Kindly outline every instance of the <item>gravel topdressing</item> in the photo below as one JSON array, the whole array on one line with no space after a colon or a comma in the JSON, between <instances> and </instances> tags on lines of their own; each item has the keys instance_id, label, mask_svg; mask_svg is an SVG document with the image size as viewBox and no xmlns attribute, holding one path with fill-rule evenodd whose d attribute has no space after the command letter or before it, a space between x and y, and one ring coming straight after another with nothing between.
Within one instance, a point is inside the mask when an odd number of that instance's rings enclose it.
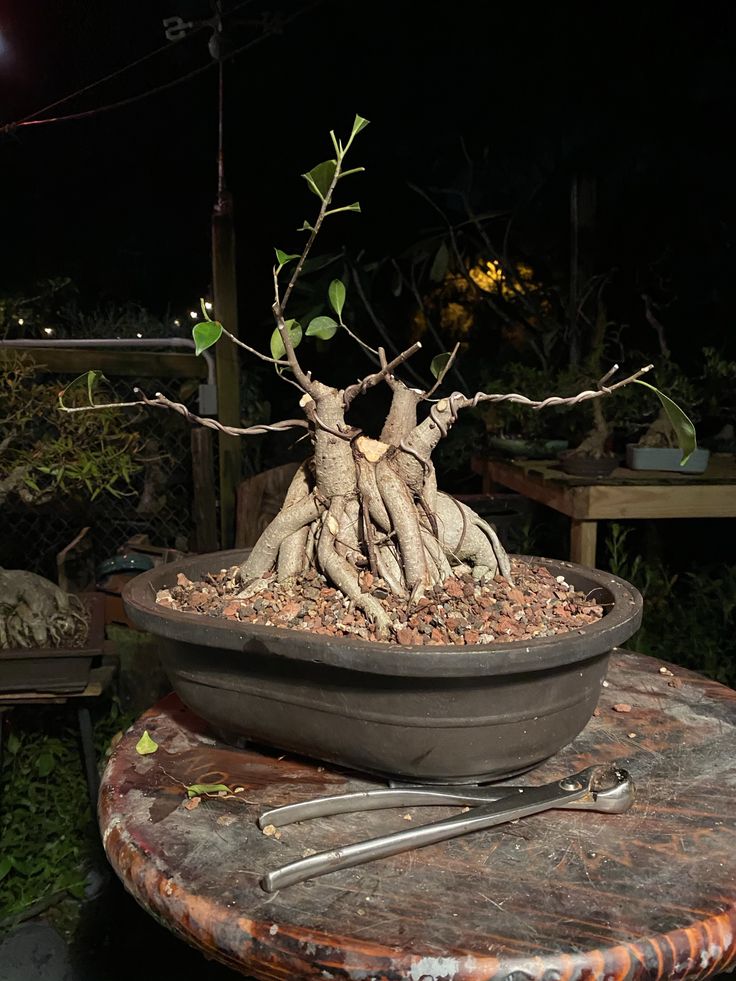
<instances>
[{"instance_id":1,"label":"gravel topdressing","mask_svg":"<svg viewBox=\"0 0 736 981\"><path fill-rule=\"evenodd\" d=\"M555 578L547 569L512 559L513 586L501 577L476 582L469 574L449 579L430 590L411 608L406 600L393 596L382 581L365 572L360 575L362 589L379 599L393 621L393 634L387 642L403 645L470 645L526 640L564 633L601 619L605 609L568 584L562 576ZM246 598L236 566L192 582L181 572L176 586L157 592L157 604L172 609L212 617L299 630L336 637L350 636L378 642L374 625L338 590L330 586L320 574L310 572L300 579L278 584L274 574L265 577L262 590Z\"/></svg>"}]
</instances>

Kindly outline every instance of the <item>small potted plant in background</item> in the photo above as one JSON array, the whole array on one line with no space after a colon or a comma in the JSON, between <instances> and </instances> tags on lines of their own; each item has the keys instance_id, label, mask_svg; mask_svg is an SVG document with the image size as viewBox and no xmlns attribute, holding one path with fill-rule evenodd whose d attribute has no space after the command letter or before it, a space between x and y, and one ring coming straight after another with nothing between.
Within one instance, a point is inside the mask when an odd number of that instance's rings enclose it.
<instances>
[{"instance_id":1,"label":"small potted plant in background","mask_svg":"<svg viewBox=\"0 0 736 981\"><path fill-rule=\"evenodd\" d=\"M679 450L679 426L682 422L682 413L672 399L659 393L661 406L658 413L636 443L629 443L626 447L626 466L635 470L673 471L683 473L702 473L706 470L710 454L708 450L701 447L694 448L686 457ZM656 333L660 351L660 372L667 379L668 389L687 402L689 406L695 406L699 400L694 386L673 361L666 339L664 327L656 314L653 302L645 293L643 299L647 321Z\"/></svg>"},{"instance_id":2,"label":"small potted plant in background","mask_svg":"<svg viewBox=\"0 0 736 981\"><path fill-rule=\"evenodd\" d=\"M126 608L133 622L159 636L167 670L182 698L218 731L365 770L429 781L479 781L522 771L552 754L584 728L595 706L611 649L629 638L641 621L641 596L621 579L568 563L509 556L492 527L467 506L438 490L432 455L462 413L482 405L513 403L534 411L601 400L638 381L651 367L646 365L616 381L610 371L601 386L535 400L521 393L440 393L459 350L435 355L429 368L435 380L411 387L402 380L403 365L420 355L421 341L391 356L367 343L348 319L348 290L340 279L329 284L324 311L303 324L288 316L289 302L325 220L361 209L356 201L335 202L337 185L363 168L345 166L345 158L368 121L358 116L345 143L331 133L334 156L303 175L319 204L316 218L301 225L307 242L292 253L277 249L273 272L273 332L268 355L237 338L206 314L193 333L199 352L216 343L231 343L268 363L298 391L298 415L283 422L224 430L242 436L291 428L309 437L314 453L297 471L281 509L250 552L223 552L174 563L135 578L126 591ZM343 388L318 378L318 348L303 354L307 338L358 344L375 368ZM380 431L368 434L349 422L348 412L370 389L386 385L391 403ZM179 412L194 423L204 421L164 395L138 394L142 403ZM68 412L96 411L100 405L65 406ZM687 452L695 436L682 428Z\"/></svg>"}]
</instances>

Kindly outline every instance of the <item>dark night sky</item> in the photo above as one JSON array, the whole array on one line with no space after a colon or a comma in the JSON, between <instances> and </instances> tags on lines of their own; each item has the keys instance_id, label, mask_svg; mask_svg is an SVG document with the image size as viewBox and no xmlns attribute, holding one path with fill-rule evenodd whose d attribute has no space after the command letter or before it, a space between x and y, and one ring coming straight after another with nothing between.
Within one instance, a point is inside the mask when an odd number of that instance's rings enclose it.
<instances>
[{"instance_id":1,"label":"dark night sky","mask_svg":"<svg viewBox=\"0 0 736 981\"><path fill-rule=\"evenodd\" d=\"M713 331L730 329L728 294L733 272L734 158L729 145L734 116L734 6L717 2L681 12L665 4L527 4L386 2L325 2L227 64L227 172L236 197L241 294L257 297L267 280L271 244L289 249L299 242L293 231L311 206L298 174L329 154L328 130L347 128L355 110L373 121L359 152L369 169L359 192L365 216L343 224L340 235L356 249L363 241L375 252L400 248L427 218L406 183L449 183L462 169L461 136L473 155L489 150L487 205L507 208L534 185L538 191L526 225L539 227L535 246L565 260L566 190L570 172L585 168L599 177L599 263L635 270L667 251L687 312L705 318ZM168 91L97 118L23 130L0 141L1 290L22 290L42 276L71 275L89 298L133 299L160 309L190 305L209 283L209 215L214 193L216 74L213 69ZM14 120L163 44L162 17L207 15L207 0L156 0L135 4L70 0L50 5L36 0L6 0L0 19L4 48L0 58L3 121ZM207 63L206 32L202 32L58 110L89 109L152 87ZM246 19L266 10L295 11L305 0L253 1L239 12ZM260 30L256 25L232 25L231 44L240 45Z\"/></svg>"}]
</instances>

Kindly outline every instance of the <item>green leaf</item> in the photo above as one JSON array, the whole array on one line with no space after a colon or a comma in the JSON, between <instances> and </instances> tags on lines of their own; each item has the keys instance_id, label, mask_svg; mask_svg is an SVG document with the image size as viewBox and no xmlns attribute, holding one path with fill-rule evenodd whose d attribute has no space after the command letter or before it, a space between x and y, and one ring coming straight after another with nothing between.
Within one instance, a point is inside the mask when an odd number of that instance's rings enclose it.
<instances>
[{"instance_id":1,"label":"green leaf","mask_svg":"<svg viewBox=\"0 0 736 981\"><path fill-rule=\"evenodd\" d=\"M430 371L435 379L439 378L449 362L451 355L448 353L441 353L433 358L430 367Z\"/></svg>"},{"instance_id":2,"label":"green leaf","mask_svg":"<svg viewBox=\"0 0 736 981\"><path fill-rule=\"evenodd\" d=\"M369 125L369 120L356 114L353 124L351 135L351 139L366 127Z\"/></svg>"},{"instance_id":3,"label":"green leaf","mask_svg":"<svg viewBox=\"0 0 736 981\"><path fill-rule=\"evenodd\" d=\"M45 752L40 754L36 761L36 768L40 777L48 776L54 768L55 762L53 755L47 752Z\"/></svg>"},{"instance_id":4,"label":"green leaf","mask_svg":"<svg viewBox=\"0 0 736 981\"><path fill-rule=\"evenodd\" d=\"M156 752L158 748L158 745L152 738L146 729L136 744L136 752L140 755L148 755Z\"/></svg>"},{"instance_id":5,"label":"green leaf","mask_svg":"<svg viewBox=\"0 0 736 981\"><path fill-rule=\"evenodd\" d=\"M315 336L325 341L329 340L334 336L338 329L338 324L330 316L319 316L311 321L307 328L306 336Z\"/></svg>"},{"instance_id":6,"label":"green leaf","mask_svg":"<svg viewBox=\"0 0 736 981\"><path fill-rule=\"evenodd\" d=\"M221 792L229 792L230 788L223 784L194 784L186 787L187 793L189 798L205 794L215 794Z\"/></svg>"},{"instance_id":7,"label":"green leaf","mask_svg":"<svg viewBox=\"0 0 736 981\"><path fill-rule=\"evenodd\" d=\"M89 404L94 405L94 389L99 381L106 380L102 372L95 370L90 370L74 378L59 394L59 404L64 408L64 398L70 390L78 387L83 384L86 386Z\"/></svg>"},{"instance_id":8,"label":"green leaf","mask_svg":"<svg viewBox=\"0 0 736 981\"><path fill-rule=\"evenodd\" d=\"M345 286L341 280L335 279L330 284L328 291L328 295L331 307L340 318L346 298L346 290Z\"/></svg>"},{"instance_id":9,"label":"green leaf","mask_svg":"<svg viewBox=\"0 0 736 981\"><path fill-rule=\"evenodd\" d=\"M94 390L98 382L104 379L105 376L100 371L94 370L89 370L87 373L87 388L89 403L91 406L94 402Z\"/></svg>"},{"instance_id":10,"label":"green leaf","mask_svg":"<svg viewBox=\"0 0 736 981\"><path fill-rule=\"evenodd\" d=\"M449 262L449 251L445 242L443 242L435 255L429 274L431 282L441 282L444 278L448 268Z\"/></svg>"},{"instance_id":11,"label":"green leaf","mask_svg":"<svg viewBox=\"0 0 736 981\"><path fill-rule=\"evenodd\" d=\"M312 225L305 219L303 223L296 231L307 231L311 232L315 230Z\"/></svg>"},{"instance_id":12,"label":"green leaf","mask_svg":"<svg viewBox=\"0 0 736 981\"><path fill-rule=\"evenodd\" d=\"M271 356L276 360L280 360L285 356L286 352L279 328L277 327L271 336L270 343ZM302 339L302 329L300 324L295 320L286 320L285 325L289 333L294 349L298 346Z\"/></svg>"},{"instance_id":13,"label":"green leaf","mask_svg":"<svg viewBox=\"0 0 736 981\"><path fill-rule=\"evenodd\" d=\"M192 331L192 336L195 343L195 354L199 355L217 342L221 336L223 328L219 322L215 321L205 321L195 325Z\"/></svg>"},{"instance_id":14,"label":"green leaf","mask_svg":"<svg viewBox=\"0 0 736 981\"><path fill-rule=\"evenodd\" d=\"M300 258L300 254L287 254L279 249L275 247L275 252L277 259L278 265L281 267L296 259Z\"/></svg>"},{"instance_id":15,"label":"green leaf","mask_svg":"<svg viewBox=\"0 0 736 981\"><path fill-rule=\"evenodd\" d=\"M671 399L655 387L636 378L636 383L648 388L656 394L660 401L667 417L675 432L682 455L679 466L684 466L692 454L697 448L696 432L693 423L680 407Z\"/></svg>"},{"instance_id":16,"label":"green leaf","mask_svg":"<svg viewBox=\"0 0 736 981\"><path fill-rule=\"evenodd\" d=\"M332 209L331 209L325 213L329 215L336 214L342 212L348 211L355 212L361 212L361 207L359 202L355 202L351 204Z\"/></svg>"},{"instance_id":17,"label":"green leaf","mask_svg":"<svg viewBox=\"0 0 736 981\"><path fill-rule=\"evenodd\" d=\"M21 744L18 738L15 733L11 732L7 740L7 751L10 755L15 756L18 752L20 748Z\"/></svg>"},{"instance_id":18,"label":"green leaf","mask_svg":"<svg viewBox=\"0 0 736 981\"><path fill-rule=\"evenodd\" d=\"M337 164L335 160L328 160L319 164L308 172L302 175L306 181L311 191L324 201L325 198L335 175Z\"/></svg>"}]
</instances>

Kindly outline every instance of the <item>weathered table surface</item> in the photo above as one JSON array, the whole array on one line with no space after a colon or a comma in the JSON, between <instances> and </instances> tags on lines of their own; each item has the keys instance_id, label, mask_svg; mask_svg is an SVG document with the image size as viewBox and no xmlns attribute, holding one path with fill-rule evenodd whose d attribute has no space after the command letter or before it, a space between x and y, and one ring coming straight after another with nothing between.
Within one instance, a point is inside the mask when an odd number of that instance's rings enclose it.
<instances>
[{"instance_id":1,"label":"weathered table surface","mask_svg":"<svg viewBox=\"0 0 736 981\"><path fill-rule=\"evenodd\" d=\"M621 467L606 477L582 477L565 474L557 461L506 460L477 458L473 462L474 469L483 476L483 493L489 493L495 484L506 487L570 517L570 560L592 567L596 566L597 520L604 519L736 518L736 460L730 454L713 454L704 475L656 471L636 471Z\"/></svg>"},{"instance_id":2,"label":"weathered table surface","mask_svg":"<svg viewBox=\"0 0 736 981\"><path fill-rule=\"evenodd\" d=\"M258 886L261 874L305 853L406 827L408 814L418 824L457 812L450 808L415 808L338 816L284 828L280 839L264 836L255 819L267 806L375 786L371 781L306 761L226 747L212 738L206 726L171 695L142 716L115 748L102 781L100 819L107 856L131 894L161 922L209 956L258 979L318 978L429 981L553 981L703 977L735 966L736 953L736 692L671 665L675 678L660 673L658 660L616 651L596 716L572 745L517 783L540 784L595 762L616 760L630 769L639 787L636 804L623 816L556 811L321 878L268 895ZM195 809L184 808L186 784L219 782L244 790L225 798L204 799ZM140 756L134 747L145 728L160 745L155 755ZM631 705L628 714L612 710L617 702Z\"/></svg>"}]
</instances>

